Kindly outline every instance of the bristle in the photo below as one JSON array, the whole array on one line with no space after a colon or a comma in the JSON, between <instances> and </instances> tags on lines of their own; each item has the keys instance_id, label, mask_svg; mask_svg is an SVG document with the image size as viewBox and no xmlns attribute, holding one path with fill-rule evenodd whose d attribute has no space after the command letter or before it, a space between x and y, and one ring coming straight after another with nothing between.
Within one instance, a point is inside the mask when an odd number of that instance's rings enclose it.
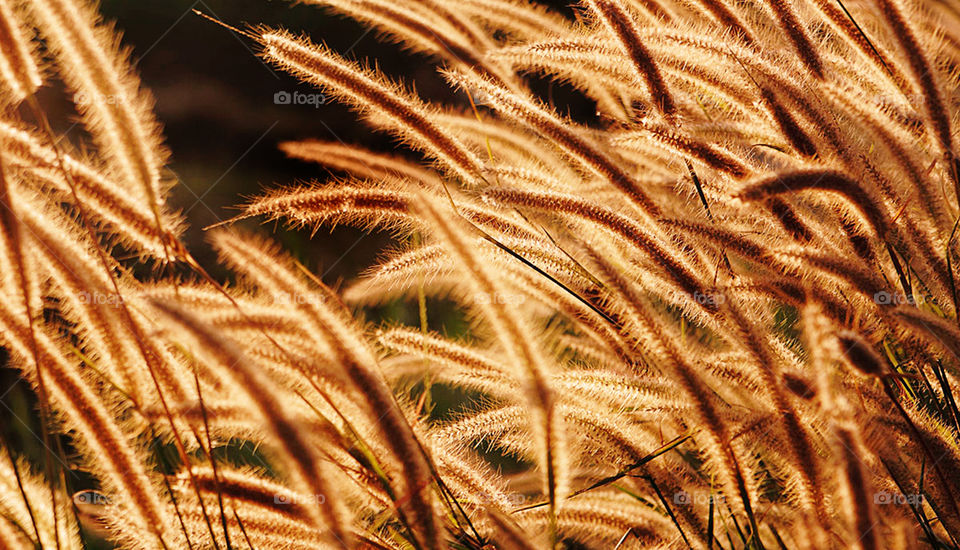
<instances>
[{"instance_id":1,"label":"bristle","mask_svg":"<svg viewBox=\"0 0 960 550\"><path fill-rule=\"evenodd\" d=\"M33 48L25 34L25 26L18 16L17 4L9 0L1 0L0 5L0 61L0 78L4 83L6 99L15 104L20 102L33 94L42 83L40 72L34 59Z\"/></svg>"},{"instance_id":2,"label":"bristle","mask_svg":"<svg viewBox=\"0 0 960 550\"><path fill-rule=\"evenodd\" d=\"M634 67L638 75L648 88L653 104L670 120L676 115L677 107L656 63L648 50L641 40L639 34L628 13L615 0L590 0L589 5L596 13L605 26L617 40L628 57L633 61Z\"/></svg>"},{"instance_id":3,"label":"bristle","mask_svg":"<svg viewBox=\"0 0 960 550\"><path fill-rule=\"evenodd\" d=\"M908 62L909 69L923 96L926 113L929 118L936 143L944 154L952 156L952 131L951 118L947 111L942 93L937 81L937 73L931 65L922 49L914 31L905 16L899 0L879 0L879 8L891 30Z\"/></svg>"},{"instance_id":4,"label":"bristle","mask_svg":"<svg viewBox=\"0 0 960 550\"><path fill-rule=\"evenodd\" d=\"M447 135L430 120L425 108L417 101L403 95L374 76L341 58L323 47L317 46L304 39L296 39L284 32L264 32L262 36L266 57L283 68L287 68L305 80L347 97L358 107L380 113L390 121L391 130L406 138L411 139L429 154L436 157L466 181L475 181L480 171L480 165L476 157L459 143Z\"/></svg>"},{"instance_id":5,"label":"bristle","mask_svg":"<svg viewBox=\"0 0 960 550\"><path fill-rule=\"evenodd\" d=\"M874 503L877 499L870 490L868 470L865 466L864 450L854 432L847 428L838 428L835 433L840 449L840 453L844 456L845 462L844 475L842 480L848 492L848 502L850 506L850 516L853 529L851 538L855 540L854 546L862 550L873 550L879 548L880 542L876 527L877 523Z\"/></svg>"},{"instance_id":6,"label":"bristle","mask_svg":"<svg viewBox=\"0 0 960 550\"><path fill-rule=\"evenodd\" d=\"M823 63L818 50L812 42L797 13L791 0L767 0L766 4L774 14L779 27L789 38L803 63L817 79L823 79L824 75Z\"/></svg>"},{"instance_id":7,"label":"bristle","mask_svg":"<svg viewBox=\"0 0 960 550\"><path fill-rule=\"evenodd\" d=\"M164 192L160 171L167 155L160 144L159 125L152 116L149 96L139 88L139 84L109 28L100 23L94 7L85 0L52 0L48 2L27 2L34 20L57 57L60 71L75 93L75 102L109 164L127 184L133 187L159 223Z\"/></svg>"},{"instance_id":8,"label":"bristle","mask_svg":"<svg viewBox=\"0 0 960 550\"><path fill-rule=\"evenodd\" d=\"M521 317L511 311L479 298L483 296L498 296L503 288L493 273L484 268L477 257L466 245L460 231L455 231L458 225L462 228L463 224L449 218L454 213L441 211L421 194L418 208L422 214L434 227L446 249L464 265L463 275L470 279L475 293L473 301L491 322L504 350L511 357L511 362L519 372L515 374L522 382L533 409L531 423L533 431L537 438L539 460L544 470L544 483L550 504L551 522L555 521L560 502L566 495L568 482L567 447L565 430L559 413L555 408L555 394L549 379L549 366L531 339L529 330Z\"/></svg>"},{"instance_id":9,"label":"bristle","mask_svg":"<svg viewBox=\"0 0 960 550\"><path fill-rule=\"evenodd\" d=\"M344 530L345 514L339 499L328 484L330 468L326 466L324 460L308 443L284 410L279 394L249 359L233 351L235 346L219 337L194 316L185 312L177 306L155 302L153 306L186 331L189 337L195 340L226 375L234 379L237 387L256 391L248 391L247 395L270 428L275 444L283 451L281 456L288 465L289 473L296 483L306 489L305 494L320 504L318 511L312 504L305 507L316 528L329 529L327 543L345 548L350 548L349 534Z\"/></svg>"}]
</instances>

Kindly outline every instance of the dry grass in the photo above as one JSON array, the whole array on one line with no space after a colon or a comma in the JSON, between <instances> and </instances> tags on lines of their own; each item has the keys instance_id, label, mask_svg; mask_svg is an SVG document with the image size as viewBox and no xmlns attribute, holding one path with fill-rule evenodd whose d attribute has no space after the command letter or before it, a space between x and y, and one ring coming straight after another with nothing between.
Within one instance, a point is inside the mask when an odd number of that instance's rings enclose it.
<instances>
[{"instance_id":1,"label":"dry grass","mask_svg":"<svg viewBox=\"0 0 960 550\"><path fill-rule=\"evenodd\" d=\"M16 367L37 393L47 455L43 465L27 464L6 443L0 466L0 547L80 548L95 534L122 548L458 548L957 548L960 535L960 414L954 398L960 355L956 262L960 182L954 142L960 50L960 11L955 3L894 0L759 0L755 2L584 0L576 22L519 0L306 0L372 25L403 46L435 57L456 95L475 107L464 112L423 101L405 87L304 37L265 27L243 31L268 61L355 108L372 128L391 133L411 154L391 157L356 146L312 141L281 145L289 156L326 165L344 178L273 190L243 206L243 214L211 231L211 242L239 282L227 287L207 275L178 238L186 221L166 203L165 150L150 104L112 30L86 0L0 0L0 336ZM337 294L268 240L229 229L237 219L254 217L317 230L343 224L394 231L399 247ZM93 152L85 155L53 135L33 94L54 79L72 91ZM576 122L529 91L528 72L567 82L597 102L596 119ZM425 303L450 298L468 313L471 330L457 340L428 331ZM420 309L420 326L371 326L357 312L398 298ZM482 396L453 418L431 416L431 389L441 384ZM224 455L239 442L252 443L267 461L259 468ZM78 492L67 462L94 478L98 490ZM520 465L501 474L504 454Z\"/></svg>"}]
</instances>

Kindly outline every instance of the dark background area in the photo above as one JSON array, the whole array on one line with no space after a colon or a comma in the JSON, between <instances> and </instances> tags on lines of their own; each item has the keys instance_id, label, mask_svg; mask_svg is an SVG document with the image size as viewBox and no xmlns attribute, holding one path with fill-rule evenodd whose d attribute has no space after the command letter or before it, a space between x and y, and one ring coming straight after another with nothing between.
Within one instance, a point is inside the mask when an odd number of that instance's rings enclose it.
<instances>
[{"instance_id":1,"label":"dark background area","mask_svg":"<svg viewBox=\"0 0 960 550\"><path fill-rule=\"evenodd\" d=\"M361 60L376 58L381 68L415 86L421 94L438 99L445 91L429 58L406 55L397 46L377 41L378 34L348 18L335 15L317 6L296 5L291 2L208 0L143 1L115 0L102 3L102 12L124 32L124 43L130 45L144 86L155 96L157 116L164 125L167 143L172 153L169 167L180 180L171 197L172 205L186 213L190 228L186 236L187 244L205 265L215 264L204 242L203 227L234 215L236 205L270 187L329 178L328 172L320 166L286 158L276 147L281 141L311 138L338 141L384 151L392 149L391 138L371 131L348 108L332 102L319 105L284 105L274 103L275 93L315 93L319 91L272 67L257 55L259 47L251 41L192 13L193 8L240 28L261 24L301 32L351 58ZM293 233L280 230L274 235L329 284L351 277L374 260L386 237L343 228L331 233L324 229L310 240L308 232Z\"/></svg>"},{"instance_id":2,"label":"dark background area","mask_svg":"<svg viewBox=\"0 0 960 550\"><path fill-rule=\"evenodd\" d=\"M281 141L312 138L358 144L373 150L392 151L395 142L385 134L373 132L345 106L331 102L320 105L277 105L273 96L279 92L318 93L315 89L272 67L257 56L257 44L192 13L194 8L240 29L262 24L304 34L349 58L375 65L425 99L467 108L466 95L452 92L439 77L435 59L407 52L374 30L318 6L266 0L108 0L102 3L101 12L123 32L124 44L130 47L144 86L155 96L157 116L165 127L166 142L172 153L169 167L180 180L171 197L172 206L185 212L190 228L186 236L187 245L201 261L211 267L215 262L204 242L203 227L235 214L233 207L268 187L329 178L329 173L321 167L286 158L276 147ZM311 240L308 232L275 231L276 237L329 284L352 277L375 260L387 237L344 228L331 233L324 228ZM571 13L565 1L553 2L555 9ZM581 101L577 106L593 111Z\"/></svg>"}]
</instances>

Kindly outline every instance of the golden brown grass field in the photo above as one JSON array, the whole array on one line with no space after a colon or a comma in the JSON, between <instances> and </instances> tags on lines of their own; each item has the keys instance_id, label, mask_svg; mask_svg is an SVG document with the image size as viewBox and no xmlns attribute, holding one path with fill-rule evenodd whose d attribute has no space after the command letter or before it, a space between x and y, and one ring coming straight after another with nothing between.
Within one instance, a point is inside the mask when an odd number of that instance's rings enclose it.
<instances>
[{"instance_id":1,"label":"golden brown grass field","mask_svg":"<svg viewBox=\"0 0 960 550\"><path fill-rule=\"evenodd\" d=\"M237 196L229 220L203 229L220 263L212 270L183 235L196 222L171 204L172 178L163 130L118 30L89 0L0 0L0 340L18 380L31 389L38 454L0 430L0 548L214 550L337 548L417 550L959 548L960 544L960 308L960 148L956 130L960 108L960 2L950 0L583 0L564 12L521 0L303 0L301 4L352 18L436 66L450 101L422 99L411 85L385 77L375 62L325 47L322 37L249 23L222 22L200 9L208 33L231 33L271 66L317 88L314 95L274 98L279 102L339 101L354 110L356 124L391 137L395 152L385 155L358 141L288 141L279 145L290 162L309 161L332 174L309 181L276 181L254 196ZM392 243L360 276L329 287L316 267L297 260L276 236L285 225L322 240L338 225L389 233ZM82 131L66 136L55 130L39 92L63 89ZM596 111L576 118L532 79L554 80L590 99ZM464 318L465 330L446 330L428 315L439 308ZM370 313L386 303L414 311L406 323Z\"/></svg>"}]
</instances>

